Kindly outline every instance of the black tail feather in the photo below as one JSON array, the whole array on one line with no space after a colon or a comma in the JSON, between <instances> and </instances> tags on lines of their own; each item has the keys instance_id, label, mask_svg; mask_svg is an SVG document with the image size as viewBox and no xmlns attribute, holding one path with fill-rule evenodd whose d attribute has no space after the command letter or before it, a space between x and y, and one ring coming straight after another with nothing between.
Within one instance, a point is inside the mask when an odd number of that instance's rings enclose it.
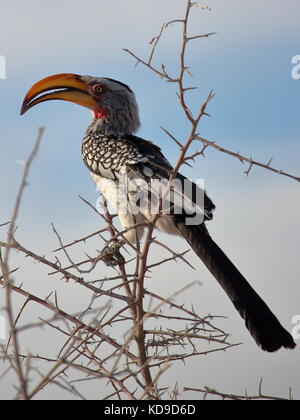
<instances>
[{"instance_id":1,"label":"black tail feather","mask_svg":"<svg viewBox=\"0 0 300 420\"><path fill-rule=\"evenodd\" d=\"M265 351L270 352L274 352L278 350L282 347L292 349L297 347L291 335L285 330L276 317L270 310L266 304L253 289L242 275L210 236L205 225L197 226L186 226L182 217L175 221L179 230L195 252L200 258L225 291L244 320L249 331L258 345Z\"/></svg>"}]
</instances>

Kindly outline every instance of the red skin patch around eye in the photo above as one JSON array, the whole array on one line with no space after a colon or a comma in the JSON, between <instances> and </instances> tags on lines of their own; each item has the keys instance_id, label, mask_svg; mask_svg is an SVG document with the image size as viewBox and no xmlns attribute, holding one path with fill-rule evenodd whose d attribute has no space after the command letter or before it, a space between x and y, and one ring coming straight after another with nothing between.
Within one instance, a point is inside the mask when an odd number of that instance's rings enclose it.
<instances>
[{"instance_id":1,"label":"red skin patch around eye","mask_svg":"<svg viewBox=\"0 0 300 420\"><path fill-rule=\"evenodd\" d=\"M95 107L97 108L94 108L93 112L94 118L100 119L104 119L107 116L108 112L107 108L101 108Z\"/></svg>"}]
</instances>

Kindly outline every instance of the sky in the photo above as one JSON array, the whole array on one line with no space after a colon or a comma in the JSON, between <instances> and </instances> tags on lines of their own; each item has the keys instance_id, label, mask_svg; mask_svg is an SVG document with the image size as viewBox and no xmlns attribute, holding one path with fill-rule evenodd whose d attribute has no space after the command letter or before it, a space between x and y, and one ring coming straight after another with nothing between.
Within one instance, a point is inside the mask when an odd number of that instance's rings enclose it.
<instances>
[{"instance_id":1,"label":"sky","mask_svg":"<svg viewBox=\"0 0 300 420\"><path fill-rule=\"evenodd\" d=\"M178 148L159 128L164 127L184 142L189 127L178 104L174 86L163 82L154 74L134 61L123 49L128 48L141 57L147 57L150 50L149 42L159 31L163 23L183 17L185 0L127 0L112 2L101 0L87 0L83 3L67 0L50 2L2 0L0 32L0 56L4 57L6 65L6 79L0 69L1 134L0 139L0 169L1 181L0 224L9 220L22 170L20 162L25 160L31 150L39 125L46 128L38 158L33 165L19 220L18 238L28 246L50 255L57 243L49 224L54 223L68 240L98 229L99 221L80 201L79 194L95 204L97 197L96 190L81 160L80 143L91 117L89 112L73 104L58 101L41 104L20 118L19 111L25 93L32 84L48 75L65 72L113 78L129 84L136 94L142 123L139 135L158 144L171 162L176 162ZM201 122L200 134L224 147L266 163L273 157L272 166L299 176L300 132L299 108L300 80L292 79L293 57L299 54L299 24L300 6L298 0L272 0L244 2L237 0L208 0L202 3L212 11L194 8L191 20L191 34L217 32L215 36L192 42L188 50L188 59L193 77L189 83L200 87L189 96L192 109L197 109L212 89L217 94L207 109L211 116ZM300 202L298 185L295 181L255 167L247 177L240 162L215 150L207 150L205 159L199 158L192 168L185 168L183 173L193 179L204 178L206 188L217 205L214 221L208 225L212 236L233 260L288 329L292 330L292 318L300 313L300 298L298 250ZM184 293L185 301L197 308L201 315L209 313L226 315L229 319L221 322L232 335L233 341L245 343L241 348L174 367L166 377L166 382L173 383L181 377L184 385L201 388L206 385L229 393L256 392L261 377L267 394L287 395L291 386L295 397L300 397L299 347L294 352L283 351L270 355L261 352L255 345L228 299L213 278L192 254L189 259L197 269L194 273L182 264L159 268L147 286L165 297L190 282L201 280L202 286L199 294L194 291ZM154 58L155 65L165 64L170 74L177 74L180 43L180 26L173 24L169 28ZM63 293L66 289L59 282L49 281L47 274L28 262L17 280L24 281L38 294L44 296L55 287ZM81 297L78 290L69 287L64 304L72 313L81 309ZM12 394L10 378L0 382L0 399L10 398ZM187 249L181 240L161 235L161 239L181 249ZM52 389L43 398L64 398ZM2 227L0 234L3 239L5 232ZM20 257L15 255L17 265Z\"/></svg>"}]
</instances>

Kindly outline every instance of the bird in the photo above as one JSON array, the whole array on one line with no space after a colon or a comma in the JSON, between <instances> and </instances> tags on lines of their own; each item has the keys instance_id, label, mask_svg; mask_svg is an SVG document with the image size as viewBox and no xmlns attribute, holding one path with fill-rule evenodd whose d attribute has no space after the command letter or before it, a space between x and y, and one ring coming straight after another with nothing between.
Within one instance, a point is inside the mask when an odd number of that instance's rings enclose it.
<instances>
[{"instance_id":1,"label":"bird","mask_svg":"<svg viewBox=\"0 0 300 420\"><path fill-rule=\"evenodd\" d=\"M21 115L36 105L46 101L59 100L71 102L87 108L92 111L92 121L86 131L81 146L82 157L97 187L108 202L116 209L127 241L134 244L142 239L145 229L145 224L150 223L155 219L155 209L161 212L160 217L156 217L155 228L172 235L177 235L186 241L224 290L236 309L244 320L247 328L257 344L264 351L272 353L282 348L294 349L296 345L292 336L283 326L264 301L256 292L233 263L211 237L206 224L212 220L215 206L203 188L190 181L179 172L174 173L174 168L163 154L160 147L152 142L138 137L136 133L140 126L139 110L134 92L127 84L107 77L83 76L71 73L61 73L44 78L33 85L26 94L21 109ZM181 185L187 185L188 193L183 192L187 200L182 200ZM170 195L162 197L169 185ZM163 211L165 201L168 211ZM170 179L176 184L174 189ZM148 204L154 200L154 206Z\"/></svg>"}]
</instances>

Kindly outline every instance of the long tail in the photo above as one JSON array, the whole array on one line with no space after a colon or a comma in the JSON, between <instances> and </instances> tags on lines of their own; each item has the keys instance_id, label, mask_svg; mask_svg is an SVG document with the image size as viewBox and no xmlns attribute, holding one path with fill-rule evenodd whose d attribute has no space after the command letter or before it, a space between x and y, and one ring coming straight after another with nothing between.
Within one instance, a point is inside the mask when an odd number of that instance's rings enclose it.
<instances>
[{"instance_id":1,"label":"long tail","mask_svg":"<svg viewBox=\"0 0 300 420\"><path fill-rule=\"evenodd\" d=\"M197 226L186 226L183 220L176 220L176 224L180 232L216 279L225 291L240 314L245 321L246 326L256 342L264 351L270 352L274 352L278 350L282 347L292 349L297 347L292 337L283 327L275 316L234 265L219 247L212 239L209 234L205 225Z\"/></svg>"}]
</instances>

